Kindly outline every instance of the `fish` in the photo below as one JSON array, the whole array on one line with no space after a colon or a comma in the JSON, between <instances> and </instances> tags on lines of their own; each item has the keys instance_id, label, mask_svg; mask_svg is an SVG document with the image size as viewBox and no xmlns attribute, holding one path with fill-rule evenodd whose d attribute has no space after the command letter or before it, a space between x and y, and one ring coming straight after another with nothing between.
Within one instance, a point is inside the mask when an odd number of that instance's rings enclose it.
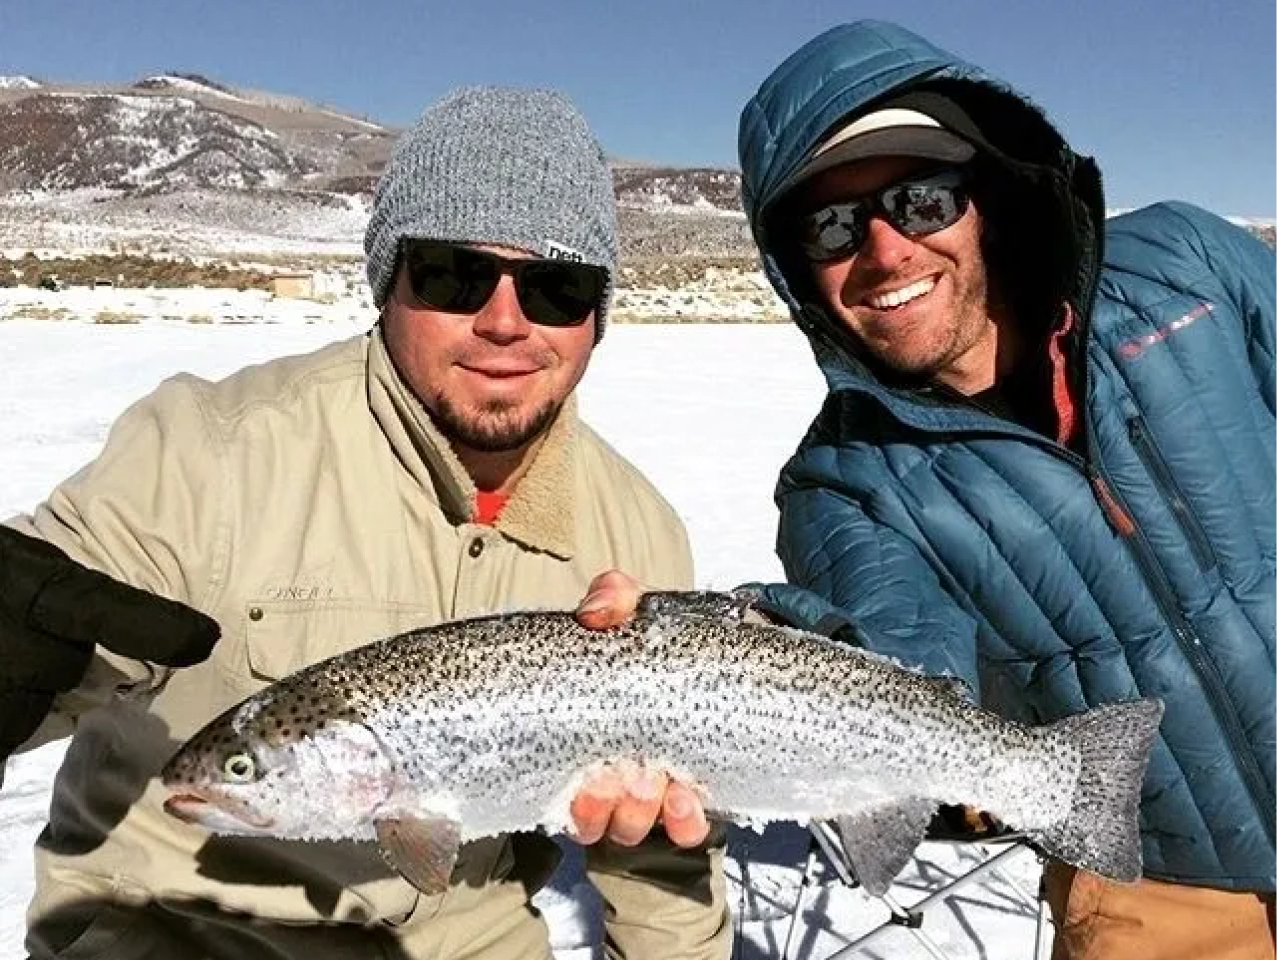
<instances>
[{"instance_id":1,"label":"fish","mask_svg":"<svg viewBox=\"0 0 1280 960\"><path fill-rule=\"evenodd\" d=\"M662 771L694 787L712 818L758 829L773 821L833 825L859 882L872 894L884 893L909 861L940 805L961 805L987 812L1046 855L1114 880L1131 883L1141 876L1138 806L1145 770L1164 707L1155 697L1107 704L1038 727L1007 720L974 704L961 680L926 676L886 657L809 632L769 622L754 611L755 594L746 591L647 592L629 623L602 631L584 628L571 611L529 610L450 621L370 643L309 666L260 690L212 721L178 749L161 771L167 813L216 833L308 840L375 841L388 864L425 893L446 889L461 843L489 835L566 831L571 800L588 775L609 764L636 764Z\"/></svg>"}]
</instances>

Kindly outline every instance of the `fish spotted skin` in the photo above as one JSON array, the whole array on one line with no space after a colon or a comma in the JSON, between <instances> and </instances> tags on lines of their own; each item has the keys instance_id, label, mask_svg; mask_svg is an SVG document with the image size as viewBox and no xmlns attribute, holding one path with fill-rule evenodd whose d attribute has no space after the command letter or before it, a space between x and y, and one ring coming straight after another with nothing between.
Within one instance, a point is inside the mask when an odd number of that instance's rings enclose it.
<instances>
[{"instance_id":1,"label":"fish spotted skin","mask_svg":"<svg viewBox=\"0 0 1280 960\"><path fill-rule=\"evenodd\" d=\"M630 758L695 784L716 816L739 822L835 820L868 889L883 888L909 856L939 803L973 806L1026 833L1052 855L1115 879L1134 880L1140 873L1136 804L1147 757L1163 708L1154 699L1111 705L1037 729L1004 720L969 703L957 682L924 677L884 658L801 631L744 620L745 600L736 594L647 594L631 624L603 631L584 629L570 612L517 613L450 622L368 645L311 666L267 688L215 720L177 752L161 776L174 795L170 811L215 830L300 839L386 838L385 824L420 824L434 835L447 823L463 839L524 830L564 828L572 795L592 765Z\"/></svg>"}]
</instances>

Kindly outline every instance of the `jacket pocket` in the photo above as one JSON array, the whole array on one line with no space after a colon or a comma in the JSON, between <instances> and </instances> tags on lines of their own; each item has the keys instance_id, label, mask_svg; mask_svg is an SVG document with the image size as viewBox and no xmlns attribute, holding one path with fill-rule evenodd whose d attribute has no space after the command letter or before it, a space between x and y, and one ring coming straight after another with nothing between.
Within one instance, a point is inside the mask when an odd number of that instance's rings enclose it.
<instances>
[{"instance_id":1,"label":"jacket pocket","mask_svg":"<svg viewBox=\"0 0 1280 960\"><path fill-rule=\"evenodd\" d=\"M316 662L433 622L433 609L423 606L354 599L329 599L319 600L264 600L247 602L245 612L245 632L249 675L260 685L280 680ZM448 895L424 896L386 865L373 842L331 846L298 842L288 844L288 856L298 859L298 875L320 878L326 887L320 898L336 900L339 913L362 913L394 925L410 917L434 916Z\"/></svg>"},{"instance_id":2,"label":"jacket pocket","mask_svg":"<svg viewBox=\"0 0 1280 960\"><path fill-rule=\"evenodd\" d=\"M1130 439L1136 453L1186 539L1190 551L1201 571L1209 571L1217 565L1216 556L1209 538L1189 501L1182 491L1172 471L1161 454L1159 448L1144 419L1138 415L1131 415L1126 422Z\"/></svg>"},{"instance_id":3,"label":"jacket pocket","mask_svg":"<svg viewBox=\"0 0 1280 960\"><path fill-rule=\"evenodd\" d=\"M437 622L436 610L425 606L354 599L326 599L322 600L253 600L247 603L244 618L249 671L259 679L278 680L312 664L367 644Z\"/></svg>"}]
</instances>

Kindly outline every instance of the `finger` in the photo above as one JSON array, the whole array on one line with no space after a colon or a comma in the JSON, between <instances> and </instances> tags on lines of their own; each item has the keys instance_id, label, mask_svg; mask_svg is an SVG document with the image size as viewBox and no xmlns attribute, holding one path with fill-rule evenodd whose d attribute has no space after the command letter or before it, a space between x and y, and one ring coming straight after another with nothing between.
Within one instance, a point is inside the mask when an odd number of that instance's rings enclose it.
<instances>
[{"instance_id":1,"label":"finger","mask_svg":"<svg viewBox=\"0 0 1280 960\"><path fill-rule=\"evenodd\" d=\"M620 799L612 815L606 835L612 841L623 846L635 846L642 842L657 824L662 808L662 803L668 780L666 774L651 770L643 770L628 781L627 790Z\"/></svg>"},{"instance_id":2,"label":"finger","mask_svg":"<svg viewBox=\"0 0 1280 960\"><path fill-rule=\"evenodd\" d=\"M633 578L621 570L612 568L598 574L593 578L588 587L588 594L593 593L597 590L611 588L629 582L634 582Z\"/></svg>"},{"instance_id":3,"label":"finger","mask_svg":"<svg viewBox=\"0 0 1280 960\"><path fill-rule=\"evenodd\" d=\"M99 644L127 656L175 666L188 666L207 657L220 632L215 621L183 604L142 591L76 562L51 543L0 526L0 597L15 619L58 639L87 644Z\"/></svg>"},{"instance_id":4,"label":"finger","mask_svg":"<svg viewBox=\"0 0 1280 960\"><path fill-rule=\"evenodd\" d=\"M708 837L710 828L701 799L691 787L677 780L672 780L668 787L662 805L662 820L667 835L677 847L695 847L703 843Z\"/></svg>"},{"instance_id":5,"label":"finger","mask_svg":"<svg viewBox=\"0 0 1280 960\"><path fill-rule=\"evenodd\" d=\"M219 625L206 615L181 603L133 587L87 568L68 568L44 584L31 605L28 619L31 625L53 635L86 640L128 657L176 667L188 666L206 659L220 635Z\"/></svg>"},{"instance_id":6,"label":"finger","mask_svg":"<svg viewBox=\"0 0 1280 960\"><path fill-rule=\"evenodd\" d=\"M577 618L582 625L592 629L605 629L625 623L634 616L636 606L644 588L638 580L618 570L609 570L595 577L589 586L587 594L577 609Z\"/></svg>"},{"instance_id":7,"label":"finger","mask_svg":"<svg viewBox=\"0 0 1280 960\"><path fill-rule=\"evenodd\" d=\"M571 824L568 833L576 841L585 845L596 843L604 837L615 809L625 790L620 777L610 771L601 771L589 777L575 795L570 805Z\"/></svg>"}]
</instances>

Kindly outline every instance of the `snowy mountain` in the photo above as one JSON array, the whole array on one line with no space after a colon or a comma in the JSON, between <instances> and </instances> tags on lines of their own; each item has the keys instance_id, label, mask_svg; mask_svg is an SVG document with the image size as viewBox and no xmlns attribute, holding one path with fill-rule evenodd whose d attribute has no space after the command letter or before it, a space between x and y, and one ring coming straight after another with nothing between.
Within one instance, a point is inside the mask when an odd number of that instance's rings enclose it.
<instances>
[{"instance_id":1,"label":"snowy mountain","mask_svg":"<svg viewBox=\"0 0 1280 960\"><path fill-rule=\"evenodd\" d=\"M286 242L350 253L357 251L376 183L399 130L302 98L234 87L195 73L170 72L147 76L129 85L40 84L13 77L0 84L0 230L13 249L201 253ZM620 161L613 168L624 223L624 253L660 256L692 254L753 257L738 198L740 176L733 170L647 166Z\"/></svg>"},{"instance_id":2,"label":"snowy mountain","mask_svg":"<svg viewBox=\"0 0 1280 960\"><path fill-rule=\"evenodd\" d=\"M164 89L181 92L221 96L243 101L246 99L231 88L198 74L188 73L176 73L174 74L159 74L139 80L133 85L137 89Z\"/></svg>"},{"instance_id":3,"label":"snowy mountain","mask_svg":"<svg viewBox=\"0 0 1280 960\"><path fill-rule=\"evenodd\" d=\"M741 212L740 190L741 176L737 170L710 168L681 168L632 165L614 163L615 190L620 205L658 210L712 213L719 212Z\"/></svg>"},{"instance_id":4,"label":"snowy mountain","mask_svg":"<svg viewBox=\"0 0 1280 960\"><path fill-rule=\"evenodd\" d=\"M228 249L227 235L333 246L353 252L359 242L376 182L399 130L303 98L234 87L195 73L172 72L152 75L126 85L40 83L25 76L0 78L0 224L11 248L98 250L115 246L147 251L189 252ZM732 169L672 167L614 160L613 171L620 212L624 257L756 257L740 205L741 173ZM1275 246L1274 221L1245 224Z\"/></svg>"},{"instance_id":5,"label":"snowy mountain","mask_svg":"<svg viewBox=\"0 0 1280 960\"><path fill-rule=\"evenodd\" d=\"M330 190L368 187L383 167L396 130L319 105L241 91L194 74L165 74L145 78L132 85L0 84L0 191L102 190L148 194L190 189Z\"/></svg>"},{"instance_id":6,"label":"snowy mountain","mask_svg":"<svg viewBox=\"0 0 1280 960\"><path fill-rule=\"evenodd\" d=\"M0 191L104 190L128 194L158 194L190 189L237 189L332 192L369 195L387 159L397 130L299 98L235 88L197 74L169 73L146 77L130 85L41 85L22 77L0 79ZM616 165L618 196L623 205L683 212L738 212L739 174L731 170L640 166L621 162Z\"/></svg>"},{"instance_id":7,"label":"snowy mountain","mask_svg":"<svg viewBox=\"0 0 1280 960\"><path fill-rule=\"evenodd\" d=\"M264 127L208 108L193 100L178 96L78 95L53 93L27 97L0 108L0 187L12 190L36 187L49 190L96 188L153 192L196 186L243 188L280 186L314 171L314 162L281 146L278 136Z\"/></svg>"}]
</instances>

